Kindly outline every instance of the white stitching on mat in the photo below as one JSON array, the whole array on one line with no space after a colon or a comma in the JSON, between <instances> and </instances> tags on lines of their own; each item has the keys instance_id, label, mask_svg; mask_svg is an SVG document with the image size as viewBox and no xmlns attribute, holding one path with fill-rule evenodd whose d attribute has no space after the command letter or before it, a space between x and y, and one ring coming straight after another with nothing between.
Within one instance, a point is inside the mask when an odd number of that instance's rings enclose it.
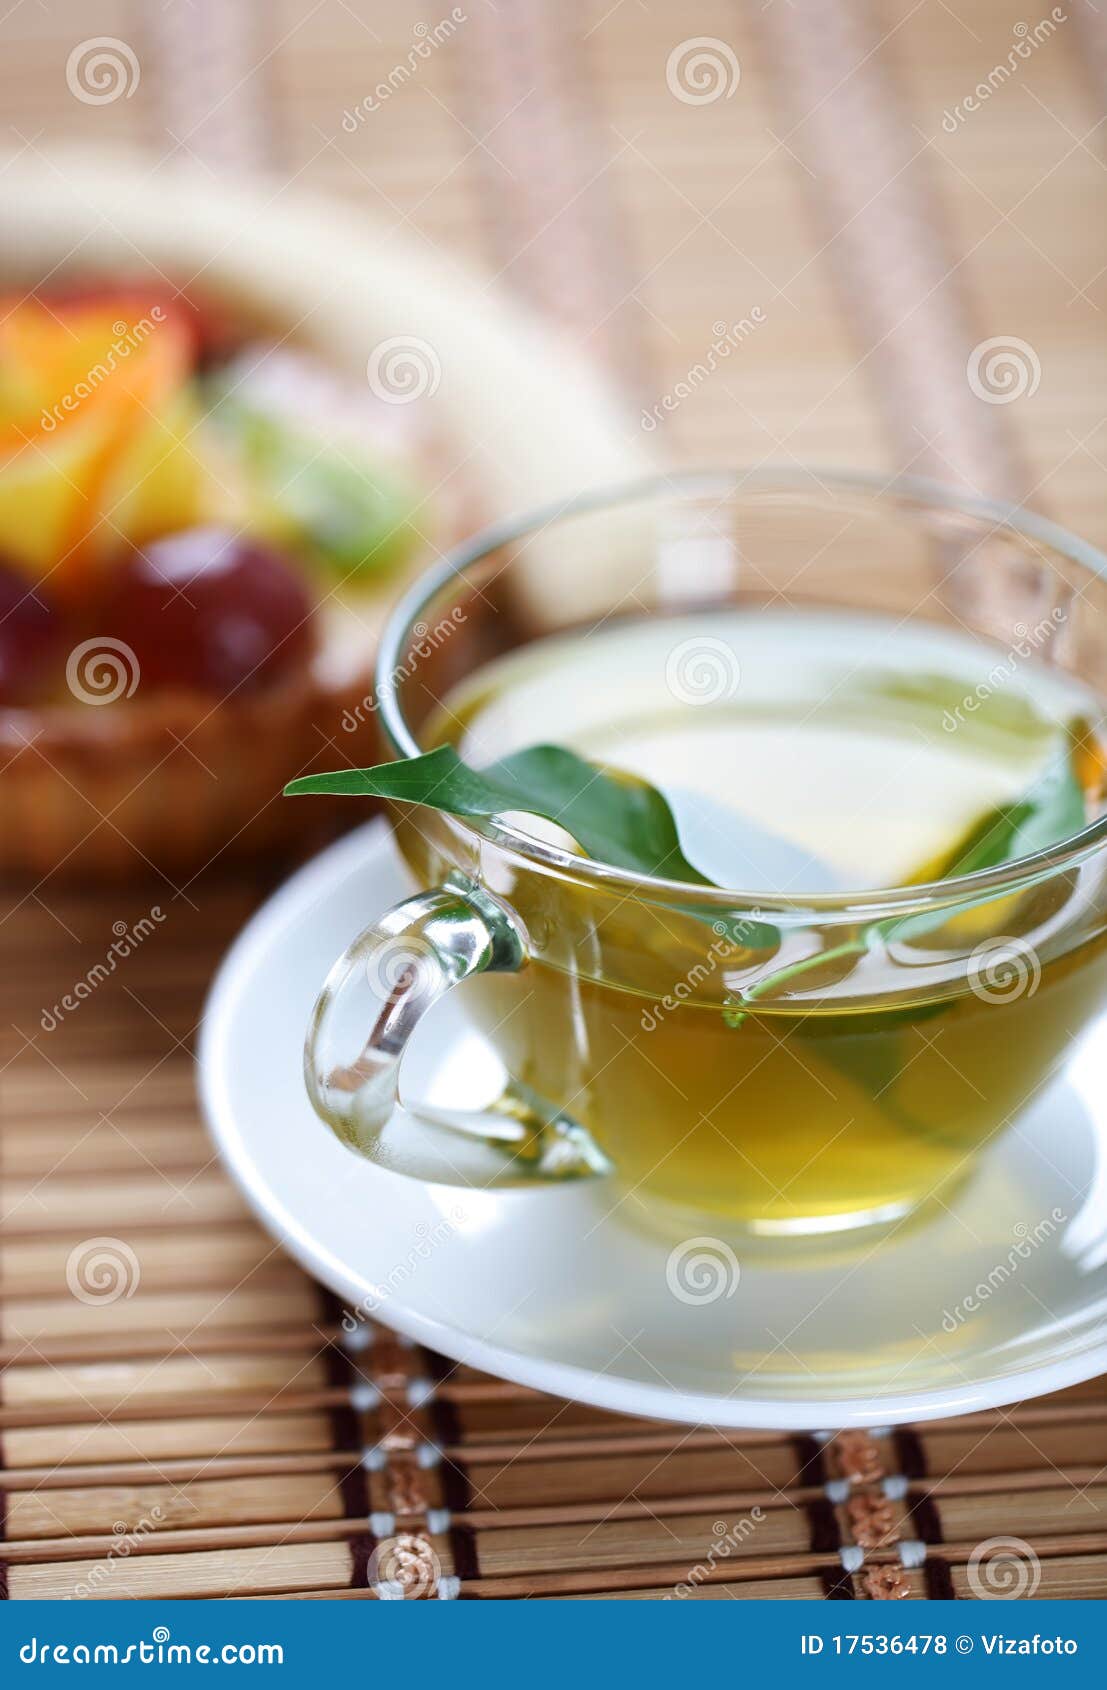
<instances>
[{"instance_id":1,"label":"white stitching on mat","mask_svg":"<svg viewBox=\"0 0 1107 1690\"><path fill-rule=\"evenodd\" d=\"M823 1488L827 1500L834 1505L838 1505L846 1501L850 1495L854 1480L849 1477L840 1477L825 1481ZM910 1482L904 1474L887 1475L881 1482L882 1493L891 1501L902 1501L907 1496Z\"/></svg>"},{"instance_id":2,"label":"white stitching on mat","mask_svg":"<svg viewBox=\"0 0 1107 1690\"><path fill-rule=\"evenodd\" d=\"M364 1447L361 1457L361 1463L368 1471L381 1471L387 1466L390 1458L390 1452L384 1444L377 1444ZM414 1448L412 1453L418 1466L424 1469L432 1469L441 1463L442 1451L438 1446L424 1440Z\"/></svg>"}]
</instances>

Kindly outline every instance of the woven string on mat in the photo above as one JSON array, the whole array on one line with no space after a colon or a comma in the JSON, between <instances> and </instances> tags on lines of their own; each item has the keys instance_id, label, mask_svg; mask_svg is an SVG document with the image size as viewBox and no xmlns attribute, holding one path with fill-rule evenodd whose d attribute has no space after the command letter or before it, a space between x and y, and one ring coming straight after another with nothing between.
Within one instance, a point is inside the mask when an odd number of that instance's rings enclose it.
<instances>
[{"instance_id":1,"label":"woven string on mat","mask_svg":"<svg viewBox=\"0 0 1107 1690\"><path fill-rule=\"evenodd\" d=\"M829 265L864 368L874 382L886 428L895 446L898 468L958 483L983 497L1019 499L1029 488L1002 407L981 402L967 381L967 361L983 337L974 329L963 280L964 255L955 259L930 185L929 141L903 117L907 106L887 61L891 50L865 0L822 0L818 7L768 6L760 14L781 101L790 119L786 144L803 162L812 214L822 244L815 257Z\"/></svg>"},{"instance_id":2,"label":"woven string on mat","mask_svg":"<svg viewBox=\"0 0 1107 1690\"><path fill-rule=\"evenodd\" d=\"M502 278L609 370L629 396L655 393L649 346L632 311L636 272L628 254L614 175L618 145L602 119L604 101L574 10L557 0L513 0L511 7L476 7L458 34L456 59L468 124L474 136L474 161L483 190L479 204L487 223L490 255Z\"/></svg>"},{"instance_id":3,"label":"woven string on mat","mask_svg":"<svg viewBox=\"0 0 1107 1690\"><path fill-rule=\"evenodd\" d=\"M270 48L268 37L271 8L232 0L162 0L143 9L142 16L155 75L155 143L176 147L213 171L248 173L271 163L270 106L267 99L266 74Z\"/></svg>"},{"instance_id":4,"label":"woven string on mat","mask_svg":"<svg viewBox=\"0 0 1107 1690\"><path fill-rule=\"evenodd\" d=\"M1096 121L1091 132L1083 137L1081 143L1096 147L1101 153L1107 149L1107 8L1093 0L1078 0L1075 18L1078 33L1068 39L1089 88Z\"/></svg>"}]
</instances>

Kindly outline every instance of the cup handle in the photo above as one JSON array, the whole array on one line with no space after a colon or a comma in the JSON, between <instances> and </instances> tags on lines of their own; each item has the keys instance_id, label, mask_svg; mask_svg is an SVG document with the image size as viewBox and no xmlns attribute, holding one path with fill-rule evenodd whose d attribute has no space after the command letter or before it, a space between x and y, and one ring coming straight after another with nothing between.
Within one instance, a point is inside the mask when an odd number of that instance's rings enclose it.
<instances>
[{"instance_id":1,"label":"cup handle","mask_svg":"<svg viewBox=\"0 0 1107 1690\"><path fill-rule=\"evenodd\" d=\"M581 1124L516 1080L508 1080L499 1098L481 1110L446 1110L419 1105L397 1110L399 1073L404 1052L421 1018L450 988L481 972L519 972L528 960L527 935L517 915L506 904L468 879L453 875L443 885L402 901L359 935L331 969L314 1007L305 1044L304 1074L312 1106L343 1143L383 1168L425 1181L472 1188L504 1188L602 1175L611 1167Z\"/></svg>"}]
</instances>

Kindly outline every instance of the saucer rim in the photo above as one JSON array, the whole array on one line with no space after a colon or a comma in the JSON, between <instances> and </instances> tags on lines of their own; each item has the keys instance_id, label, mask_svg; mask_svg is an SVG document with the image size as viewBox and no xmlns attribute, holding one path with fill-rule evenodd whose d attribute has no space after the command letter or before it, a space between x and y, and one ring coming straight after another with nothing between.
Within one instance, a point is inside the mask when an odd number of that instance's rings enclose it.
<instances>
[{"instance_id":1,"label":"saucer rim","mask_svg":"<svg viewBox=\"0 0 1107 1690\"><path fill-rule=\"evenodd\" d=\"M679 1390L626 1379L487 1342L456 1326L403 1306L402 1297L390 1297L386 1317L374 1312L373 1318L419 1344L457 1362L534 1390L624 1414L726 1429L798 1431L915 1423L990 1410L1079 1385L1107 1371L1107 1323L1100 1328L1101 1336L1072 1356L974 1382L877 1398L782 1399L764 1395ZM354 1307L376 1300L375 1288L294 1215L270 1186L237 1121L226 1084L232 1055L229 1044L236 1003L252 985L254 957L270 947L275 931L309 909L341 879L365 865L366 856L391 847L389 824L379 816L331 844L290 876L253 914L223 957L206 998L197 1051L197 1090L207 1129L227 1171L256 1218L306 1271Z\"/></svg>"}]
</instances>

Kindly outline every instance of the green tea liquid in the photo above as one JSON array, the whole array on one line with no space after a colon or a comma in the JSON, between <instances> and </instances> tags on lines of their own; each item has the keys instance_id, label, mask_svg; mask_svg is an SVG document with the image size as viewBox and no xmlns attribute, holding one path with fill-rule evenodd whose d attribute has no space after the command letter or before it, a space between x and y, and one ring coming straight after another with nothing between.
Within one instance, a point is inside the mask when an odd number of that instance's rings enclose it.
<instances>
[{"instance_id":1,"label":"green tea liquid","mask_svg":"<svg viewBox=\"0 0 1107 1690\"><path fill-rule=\"evenodd\" d=\"M614 1163L630 1204L666 1208L678 1225L708 1216L770 1231L824 1230L898 1216L969 1173L976 1150L1017 1115L1099 1003L1107 983L1096 910L1068 879L963 914L939 934L853 960L800 1004L764 1001L736 1028L724 1013L745 976L709 926L681 918L647 922L629 898L559 954L556 944L519 976L481 982L477 1015L511 1072L582 1119ZM565 744L597 762L642 775L670 797L687 856L718 884L750 894L805 895L898 885L916 878L992 806L1025 793L1072 716L1101 717L1100 703L1068 675L953 631L858 615L761 609L611 623L591 634L550 637L485 668L454 693L425 742L447 737L476 765L544 740ZM1013 968L1042 931L1046 958L1033 977L975 991L942 957L1014 939ZM539 838L573 847L553 825L520 816L515 822ZM588 923L568 889L566 927Z\"/></svg>"}]
</instances>

